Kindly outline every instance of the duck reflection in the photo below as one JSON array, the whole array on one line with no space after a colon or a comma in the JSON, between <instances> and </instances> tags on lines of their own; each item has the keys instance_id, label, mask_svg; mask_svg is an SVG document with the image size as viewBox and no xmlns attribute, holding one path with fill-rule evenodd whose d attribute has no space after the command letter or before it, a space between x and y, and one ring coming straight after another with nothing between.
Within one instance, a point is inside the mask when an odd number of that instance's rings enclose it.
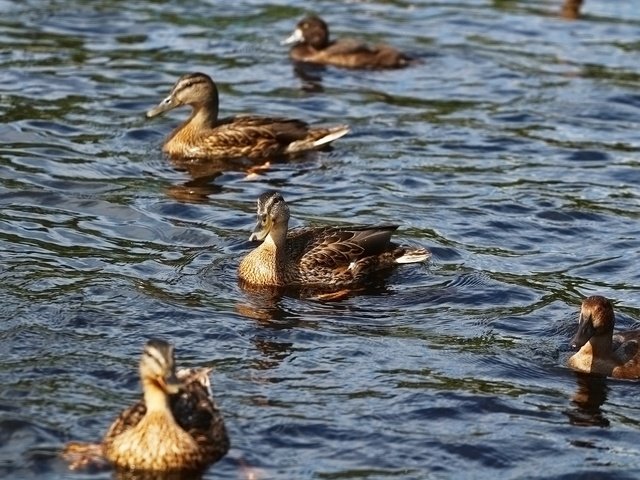
<instances>
[{"instance_id":1,"label":"duck reflection","mask_svg":"<svg viewBox=\"0 0 640 480\"><path fill-rule=\"evenodd\" d=\"M223 186L214 183L217 178L228 172L245 173L245 180L252 180L268 169L274 161L267 161L259 163L245 159L211 160L171 159L172 164L176 170L187 173L193 178L186 182L170 186L166 192L177 201L187 203L206 203L210 195L218 194L225 190Z\"/></svg>"},{"instance_id":2,"label":"duck reflection","mask_svg":"<svg viewBox=\"0 0 640 480\"><path fill-rule=\"evenodd\" d=\"M116 470L113 475L113 480L202 480L202 473L180 472L149 472L125 470Z\"/></svg>"},{"instance_id":3,"label":"duck reflection","mask_svg":"<svg viewBox=\"0 0 640 480\"><path fill-rule=\"evenodd\" d=\"M299 318L289 313L281 305L283 294L277 289L268 288L247 292L246 300L236 303L236 311L245 317L253 319L262 327L272 330L284 330L292 328L299 324ZM264 329L260 329L252 339L257 350L262 354L262 358L255 361L253 367L259 370L266 370L276 367L293 352L293 343L289 342L278 341L265 335Z\"/></svg>"},{"instance_id":4,"label":"duck reflection","mask_svg":"<svg viewBox=\"0 0 640 480\"><path fill-rule=\"evenodd\" d=\"M236 311L245 317L253 319L263 326L268 326L274 328L287 328L294 325L289 324L287 312L281 306L281 300L284 295L283 289L275 287L254 288L244 289L243 285L241 285L245 291L246 302L240 302L236 304Z\"/></svg>"},{"instance_id":5,"label":"duck reflection","mask_svg":"<svg viewBox=\"0 0 640 480\"><path fill-rule=\"evenodd\" d=\"M322 75L327 68L321 65L310 64L302 62L293 62L293 71L295 76L299 78L301 82L301 90L306 92L315 93L324 93L324 88L322 84Z\"/></svg>"},{"instance_id":6,"label":"duck reflection","mask_svg":"<svg viewBox=\"0 0 640 480\"><path fill-rule=\"evenodd\" d=\"M573 396L571 402L573 408L567 412L570 423L577 426L591 426L608 427L610 423L602 411L601 407L607 399L608 389L606 378L594 376L576 372L577 382L577 391Z\"/></svg>"},{"instance_id":7,"label":"duck reflection","mask_svg":"<svg viewBox=\"0 0 640 480\"><path fill-rule=\"evenodd\" d=\"M392 289L388 286L388 272L379 272L370 276L368 284L342 288L338 288L329 286L324 288L318 287L280 287L260 285L259 286L253 285L240 279L238 281L239 286L248 296L260 298L264 300L268 298L270 302L275 302L284 297L314 301L341 301L355 296L364 295L387 295L393 293ZM244 315L258 320L265 315L269 316L269 321L279 320L271 315L273 312L269 309L266 310L260 309L254 311L248 310L238 311Z\"/></svg>"}]
</instances>

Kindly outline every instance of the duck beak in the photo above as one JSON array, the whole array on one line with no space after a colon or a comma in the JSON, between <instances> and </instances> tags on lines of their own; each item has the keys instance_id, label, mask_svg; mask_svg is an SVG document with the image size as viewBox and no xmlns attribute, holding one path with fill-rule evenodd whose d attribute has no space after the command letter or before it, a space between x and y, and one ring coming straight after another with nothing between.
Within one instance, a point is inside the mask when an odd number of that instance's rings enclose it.
<instances>
[{"instance_id":1,"label":"duck beak","mask_svg":"<svg viewBox=\"0 0 640 480\"><path fill-rule=\"evenodd\" d=\"M151 118L159 115L178 106L178 103L172 95L170 95L164 99L155 107L146 112L146 117Z\"/></svg>"},{"instance_id":2,"label":"duck beak","mask_svg":"<svg viewBox=\"0 0 640 480\"><path fill-rule=\"evenodd\" d=\"M263 221L259 219L254 230L249 239L249 241L263 241L269 233L271 229L272 223L271 219L268 217Z\"/></svg>"},{"instance_id":3,"label":"duck beak","mask_svg":"<svg viewBox=\"0 0 640 480\"><path fill-rule=\"evenodd\" d=\"M301 43L304 39L303 33L301 29L297 28L291 35L281 42L281 45L294 44Z\"/></svg>"},{"instance_id":4,"label":"duck beak","mask_svg":"<svg viewBox=\"0 0 640 480\"><path fill-rule=\"evenodd\" d=\"M591 321L590 318L586 318L581 315L577 332L570 342L571 348L575 349L579 349L589 341L595 334L595 330Z\"/></svg>"}]
</instances>

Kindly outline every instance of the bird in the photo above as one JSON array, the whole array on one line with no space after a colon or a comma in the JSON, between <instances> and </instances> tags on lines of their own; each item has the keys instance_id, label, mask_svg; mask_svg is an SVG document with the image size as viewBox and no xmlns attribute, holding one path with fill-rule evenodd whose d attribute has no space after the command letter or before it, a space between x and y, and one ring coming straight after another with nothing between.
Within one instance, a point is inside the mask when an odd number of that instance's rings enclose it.
<instances>
[{"instance_id":1,"label":"bird","mask_svg":"<svg viewBox=\"0 0 640 480\"><path fill-rule=\"evenodd\" d=\"M356 286L365 283L375 272L402 263L413 263L426 261L431 255L426 248L401 246L391 243L391 237L398 225L388 225L304 227L288 231L290 213L289 208L282 195L274 190L261 194L257 201L257 212L258 222L249 239L263 242L242 259L239 265L238 274L241 283L250 286L262 286L281 287L294 286L327 288Z\"/></svg>"},{"instance_id":2,"label":"bird","mask_svg":"<svg viewBox=\"0 0 640 480\"><path fill-rule=\"evenodd\" d=\"M99 445L69 442L62 455L72 462L71 468L82 467L93 462L92 458L101 456L118 469L140 471L167 472L199 472L225 455L229 449L230 443L221 413L211 395L209 368L175 369L174 348L170 343L160 339L151 339L146 342L140 361L139 370L144 398L122 411L112 424Z\"/></svg>"},{"instance_id":3,"label":"bird","mask_svg":"<svg viewBox=\"0 0 640 480\"><path fill-rule=\"evenodd\" d=\"M640 379L640 353L639 349L640 335L640 330L632 330L619 332L614 335L615 316L612 304L609 299L602 296L594 295L583 300L579 317L578 331L571 341L571 348L580 350L569 358L568 365L577 371L623 379Z\"/></svg>"},{"instance_id":4,"label":"bird","mask_svg":"<svg viewBox=\"0 0 640 480\"><path fill-rule=\"evenodd\" d=\"M299 21L293 33L281 43L286 44L293 44L288 55L293 61L357 69L387 69L407 67L413 61L409 56L386 44L369 45L361 41L347 38L330 41L328 24L317 15L311 15Z\"/></svg>"},{"instance_id":5,"label":"bird","mask_svg":"<svg viewBox=\"0 0 640 480\"><path fill-rule=\"evenodd\" d=\"M584 0L564 0L561 10L560 16L568 20L577 20L580 16L580 11L583 1Z\"/></svg>"},{"instance_id":6,"label":"bird","mask_svg":"<svg viewBox=\"0 0 640 480\"><path fill-rule=\"evenodd\" d=\"M172 158L185 158L202 160L211 159L226 159L237 158L262 159L320 149L348 133L350 129L347 125L339 125L324 127L312 126L301 120L278 117L270 117L250 115L240 115L218 119L219 99L217 86L211 77L204 73L196 72L182 75L175 83L169 95L155 107L146 112L147 118L155 117L180 106L187 105L192 108L191 116L172 132L164 142L163 151Z\"/></svg>"}]
</instances>

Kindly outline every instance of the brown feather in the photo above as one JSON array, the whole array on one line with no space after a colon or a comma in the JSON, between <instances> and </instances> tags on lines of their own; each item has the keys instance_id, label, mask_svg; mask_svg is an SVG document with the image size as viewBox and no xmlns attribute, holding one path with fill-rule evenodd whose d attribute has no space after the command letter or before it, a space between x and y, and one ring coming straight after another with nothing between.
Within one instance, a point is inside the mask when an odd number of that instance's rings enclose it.
<instances>
[{"instance_id":1,"label":"brown feather","mask_svg":"<svg viewBox=\"0 0 640 480\"><path fill-rule=\"evenodd\" d=\"M209 76L201 73L185 74L177 81L168 97L156 107L147 113L148 118L183 105L189 105L193 108L191 116L170 134L164 143L163 151L173 158L207 159L243 157L252 159L270 157L309 150L317 149L348 133L349 128L344 125L325 127L313 127L300 120L277 117L265 117L250 115L241 115L218 119L218 93L216 85Z\"/></svg>"},{"instance_id":2,"label":"brown feather","mask_svg":"<svg viewBox=\"0 0 640 480\"><path fill-rule=\"evenodd\" d=\"M69 444L63 454L72 462L71 468L97 463L98 454L119 469L162 472L179 471L199 471L223 457L227 452L230 445L222 415L211 395L209 374L212 369L202 368L181 370L174 374L173 350L169 343L159 340L150 340L146 345L140 366L140 370L144 391L144 397L121 412L106 433L101 444Z\"/></svg>"},{"instance_id":3,"label":"brown feather","mask_svg":"<svg viewBox=\"0 0 640 480\"><path fill-rule=\"evenodd\" d=\"M297 25L296 32L300 32L301 39L294 38L299 42L290 49L290 56L294 61L330 65L347 68L366 69L400 68L408 66L412 61L410 57L391 46L383 44L375 45L370 45L358 40L346 38L333 41L329 41L329 30L327 24L317 16L311 16L301 20Z\"/></svg>"},{"instance_id":4,"label":"brown feather","mask_svg":"<svg viewBox=\"0 0 640 480\"><path fill-rule=\"evenodd\" d=\"M578 331L572 340L572 345L580 350L569 358L568 365L577 370L598 375L626 379L640 379L640 330L632 330L620 332L614 335L615 317L612 304L607 298L597 295L586 298L582 303Z\"/></svg>"},{"instance_id":5,"label":"brown feather","mask_svg":"<svg viewBox=\"0 0 640 480\"><path fill-rule=\"evenodd\" d=\"M426 249L397 246L391 242L391 235L399 227L395 225L341 227L307 227L287 232L288 212L284 199L276 192L268 192L259 199L259 222L262 215L271 216L274 226L269 234L270 240L264 242L245 257L240 263L238 273L241 281L249 285L337 287L358 284L366 281L370 275L377 271L393 266L398 258L406 254L414 254L424 260L431 256ZM260 210L266 205L266 211Z\"/></svg>"}]
</instances>

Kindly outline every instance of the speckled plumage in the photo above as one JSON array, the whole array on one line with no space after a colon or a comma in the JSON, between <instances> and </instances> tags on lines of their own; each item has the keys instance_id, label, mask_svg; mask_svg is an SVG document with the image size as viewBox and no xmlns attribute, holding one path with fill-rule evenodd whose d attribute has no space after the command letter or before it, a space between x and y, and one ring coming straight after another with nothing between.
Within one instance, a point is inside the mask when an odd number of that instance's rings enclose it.
<instances>
[{"instance_id":1,"label":"speckled plumage","mask_svg":"<svg viewBox=\"0 0 640 480\"><path fill-rule=\"evenodd\" d=\"M152 340L147 343L140 366L144 395L142 399L123 411L110 427L103 439L100 450L103 456L118 469L165 472L174 471L199 471L223 457L229 449L229 441L222 416L211 395L209 375L211 369L204 368L179 370L176 374L173 359L173 348L164 341ZM93 445L71 443L64 452L72 463L72 468L95 463L98 449Z\"/></svg>"},{"instance_id":2,"label":"speckled plumage","mask_svg":"<svg viewBox=\"0 0 640 480\"><path fill-rule=\"evenodd\" d=\"M627 379L640 379L640 330L635 330L613 333L615 321L613 306L609 300L601 296L592 296L585 299L582 303L578 331L571 342L572 347L580 350L568 359L568 365L575 370L605 376Z\"/></svg>"},{"instance_id":3,"label":"speckled plumage","mask_svg":"<svg viewBox=\"0 0 640 480\"><path fill-rule=\"evenodd\" d=\"M286 39L284 43L294 43L289 54L294 61L336 66L345 68L364 69L400 68L408 66L412 61L409 56L386 44L369 45L360 41L346 38L330 41L328 25L322 19L316 16L310 16L299 21L293 34Z\"/></svg>"},{"instance_id":4,"label":"speckled plumage","mask_svg":"<svg viewBox=\"0 0 640 480\"><path fill-rule=\"evenodd\" d=\"M430 257L430 253L424 248L399 246L391 242L391 235L398 227L394 225L344 227L308 227L288 231L289 209L281 195L276 192L267 192L258 199L258 224L252 238L263 240L262 244L247 255L240 263L238 274L241 281L248 285L342 287L362 284L375 272L392 266L397 263L409 263L423 261Z\"/></svg>"},{"instance_id":5,"label":"speckled plumage","mask_svg":"<svg viewBox=\"0 0 640 480\"><path fill-rule=\"evenodd\" d=\"M218 119L218 91L216 85L208 75L201 73L191 73L180 76L169 95L159 105L147 112L147 117L153 117L183 105L190 105L193 110L191 116L170 134L163 145L163 151L174 158L208 159L241 157L255 159L261 159L322 148L349 132L349 128L344 125L325 127L313 127L300 120L277 117L265 117L250 115L242 115Z\"/></svg>"}]
</instances>

